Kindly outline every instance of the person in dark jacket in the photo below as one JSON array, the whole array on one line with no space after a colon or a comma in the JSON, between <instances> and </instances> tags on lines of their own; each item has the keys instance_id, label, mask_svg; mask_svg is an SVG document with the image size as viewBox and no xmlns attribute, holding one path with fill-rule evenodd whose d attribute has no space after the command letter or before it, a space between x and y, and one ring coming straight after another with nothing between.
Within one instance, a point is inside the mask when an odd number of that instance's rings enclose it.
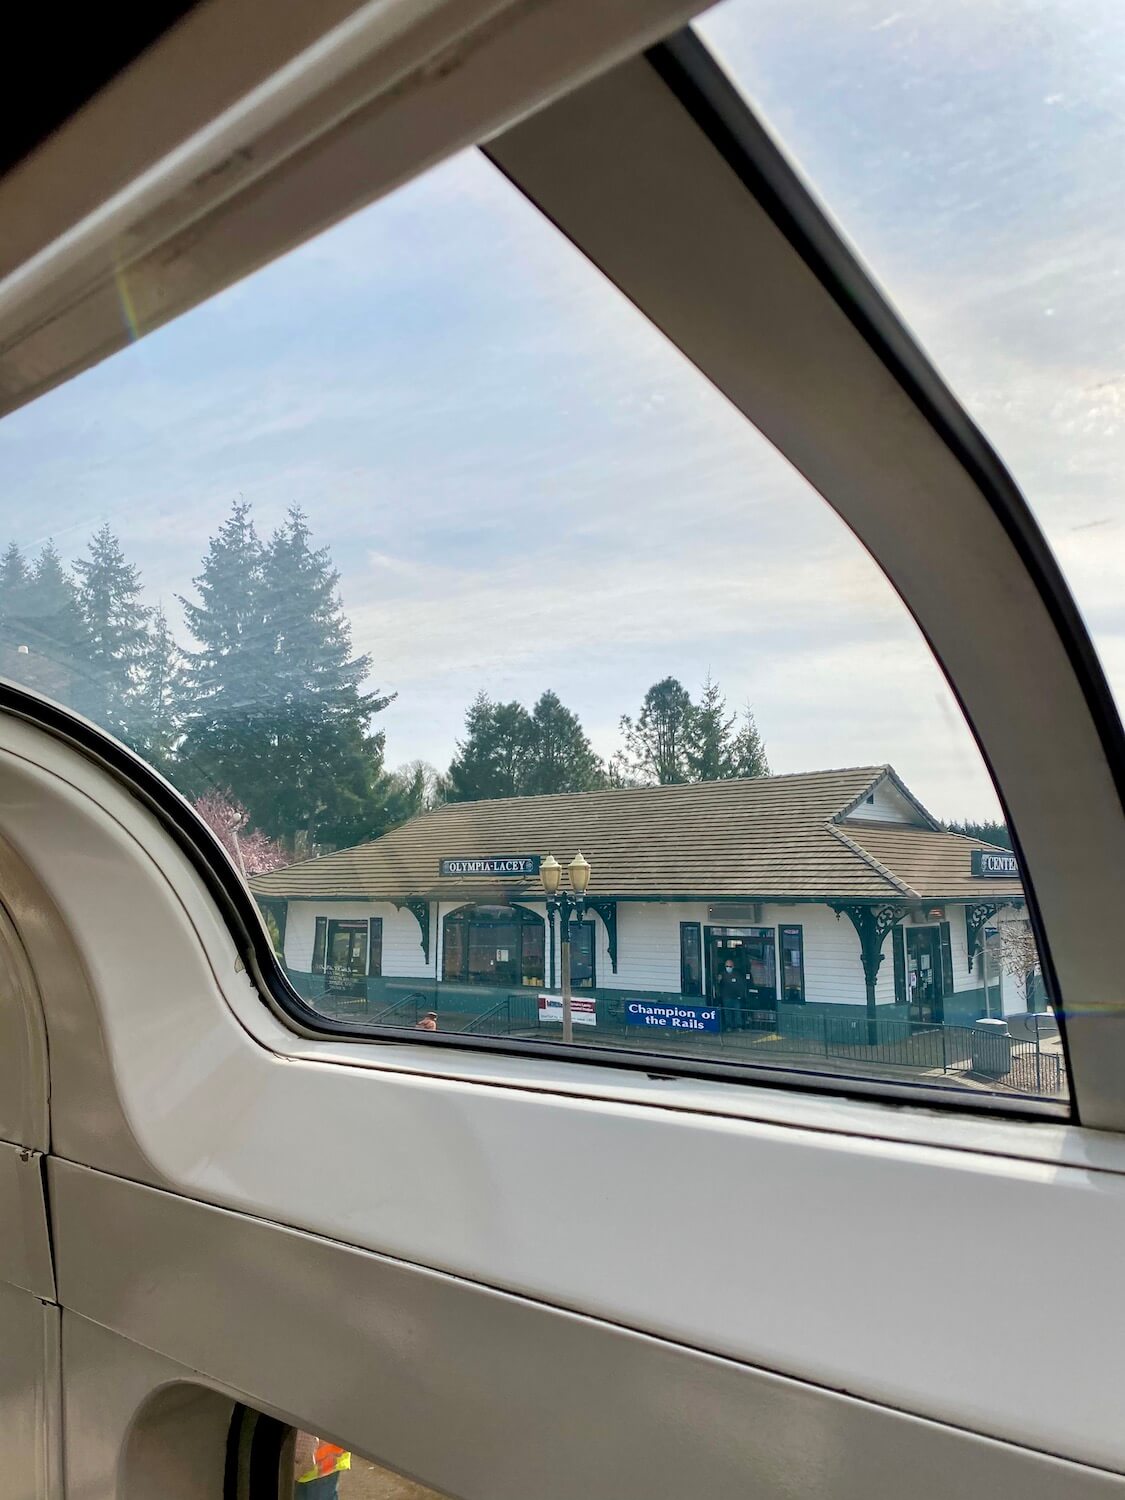
<instances>
[{"instance_id":1,"label":"person in dark jacket","mask_svg":"<svg viewBox=\"0 0 1125 1500\"><path fill-rule=\"evenodd\" d=\"M716 983L716 996L722 1011L722 1022L724 1030L743 1030L747 1022L746 1011L748 997L745 978L736 971L733 960L728 957L719 973Z\"/></svg>"}]
</instances>

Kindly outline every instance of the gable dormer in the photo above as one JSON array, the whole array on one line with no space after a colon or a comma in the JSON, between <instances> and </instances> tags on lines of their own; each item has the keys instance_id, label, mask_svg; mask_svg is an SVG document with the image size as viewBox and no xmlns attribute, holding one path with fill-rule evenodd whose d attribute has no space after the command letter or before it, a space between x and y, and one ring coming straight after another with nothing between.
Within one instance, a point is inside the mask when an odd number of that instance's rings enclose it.
<instances>
[{"instance_id":1,"label":"gable dormer","mask_svg":"<svg viewBox=\"0 0 1125 1500\"><path fill-rule=\"evenodd\" d=\"M909 827L931 829L937 826L934 819L910 794L889 767L882 778L872 786L861 799L850 807L838 821L844 826L856 823L896 824Z\"/></svg>"}]
</instances>

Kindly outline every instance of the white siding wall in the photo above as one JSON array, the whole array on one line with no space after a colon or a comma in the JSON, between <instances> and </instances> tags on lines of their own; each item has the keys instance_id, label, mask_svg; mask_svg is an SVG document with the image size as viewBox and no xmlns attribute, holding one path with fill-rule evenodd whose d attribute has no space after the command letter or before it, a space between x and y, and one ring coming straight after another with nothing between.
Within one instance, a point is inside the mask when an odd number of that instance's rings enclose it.
<instances>
[{"instance_id":1,"label":"white siding wall","mask_svg":"<svg viewBox=\"0 0 1125 1500\"><path fill-rule=\"evenodd\" d=\"M607 931L600 917L594 916L597 984L605 989L678 992L680 983L680 922L724 925L708 916L706 903L620 902L617 908L619 970L614 974L609 960ZM351 919L383 918L383 976L421 979L442 973L441 920L464 902L446 901L431 907L431 958L428 966L423 955L418 924L413 915L386 902L336 902L294 901L289 903L285 943L286 962L295 970L308 972L311 968L316 918ZM863 1005L866 997L858 937L849 920L818 904L785 905L763 904L760 924L764 926L799 925L803 928L806 1002ZM958 905L947 905L956 992L980 988L981 976L979 960L972 974L968 971L964 909ZM877 1004L890 1005L895 1001L892 941L888 935L876 988ZM1010 975L1003 975L1004 1012L1025 1009L1022 981ZM545 919L545 902L520 902Z\"/></svg>"},{"instance_id":2,"label":"white siding wall","mask_svg":"<svg viewBox=\"0 0 1125 1500\"><path fill-rule=\"evenodd\" d=\"M384 976L418 978L432 974L432 946L431 966L427 966L421 945L421 930L413 914L407 910L398 910L389 902L340 902L289 901L285 939L285 957L289 968L306 973L311 969L316 920L319 915L330 919L365 919L381 916L383 923L383 950L382 971Z\"/></svg>"},{"instance_id":3,"label":"white siding wall","mask_svg":"<svg viewBox=\"0 0 1125 1500\"><path fill-rule=\"evenodd\" d=\"M894 823L924 826L924 820L912 803L900 793L891 781L886 781L876 789L870 802L861 802L846 821Z\"/></svg>"},{"instance_id":4,"label":"white siding wall","mask_svg":"<svg viewBox=\"0 0 1125 1500\"><path fill-rule=\"evenodd\" d=\"M947 905L946 912L950 927L954 982L953 986L955 993L979 988L981 983L979 973L971 973L968 966L965 909L963 905Z\"/></svg>"},{"instance_id":5,"label":"white siding wall","mask_svg":"<svg viewBox=\"0 0 1125 1500\"><path fill-rule=\"evenodd\" d=\"M608 953L607 937L603 923L597 918L598 937L597 978L599 987L618 990L631 989L678 992L680 987L680 939L679 922L684 921L706 921L706 906L701 903L673 903L619 902L617 908L617 940L619 967L617 975L612 974Z\"/></svg>"},{"instance_id":6,"label":"white siding wall","mask_svg":"<svg viewBox=\"0 0 1125 1500\"><path fill-rule=\"evenodd\" d=\"M866 992L858 934L847 916L837 917L828 906L811 904L790 906L767 905L763 910L765 922L775 925L801 925L804 930L805 1002L836 1003L862 1006L866 1004ZM876 988L876 1004L894 1004L893 961L889 935L884 946L884 960L880 968Z\"/></svg>"},{"instance_id":7,"label":"white siding wall","mask_svg":"<svg viewBox=\"0 0 1125 1500\"><path fill-rule=\"evenodd\" d=\"M699 922L701 926L725 924L708 917L706 903L662 903L624 902L618 903L618 937L619 973L611 973L604 927L598 920L597 986L617 990L632 989L678 992L680 983L680 922ZM845 916L838 921L830 908L816 904L786 906L763 904L761 923L729 925L799 925L803 928L806 994L808 1001L865 1005L866 995L857 933ZM877 1004L894 1003L893 969L889 939L876 990Z\"/></svg>"},{"instance_id":8,"label":"white siding wall","mask_svg":"<svg viewBox=\"0 0 1125 1500\"><path fill-rule=\"evenodd\" d=\"M1023 976L1006 973L1001 969L1000 978L1003 1015L1017 1014L1028 1010L1025 982ZM996 919L1002 931L1005 925L1012 923L1023 925L1026 921L1026 913L1007 908L1000 911ZM979 960L977 970L980 974Z\"/></svg>"}]
</instances>

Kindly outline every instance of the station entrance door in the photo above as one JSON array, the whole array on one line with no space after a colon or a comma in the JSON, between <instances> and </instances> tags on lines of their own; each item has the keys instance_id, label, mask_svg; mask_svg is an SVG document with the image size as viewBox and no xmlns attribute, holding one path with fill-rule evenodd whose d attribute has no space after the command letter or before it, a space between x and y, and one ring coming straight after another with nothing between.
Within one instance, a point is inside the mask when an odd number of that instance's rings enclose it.
<instances>
[{"instance_id":1,"label":"station entrance door","mask_svg":"<svg viewBox=\"0 0 1125 1500\"><path fill-rule=\"evenodd\" d=\"M717 998L717 980L728 958L733 961L736 973L740 975L745 985L746 997L744 1003L749 1024L757 1028L769 1028L775 1024L778 999L776 929L772 927L728 927L711 926L704 929L707 957L708 993L710 999Z\"/></svg>"}]
</instances>

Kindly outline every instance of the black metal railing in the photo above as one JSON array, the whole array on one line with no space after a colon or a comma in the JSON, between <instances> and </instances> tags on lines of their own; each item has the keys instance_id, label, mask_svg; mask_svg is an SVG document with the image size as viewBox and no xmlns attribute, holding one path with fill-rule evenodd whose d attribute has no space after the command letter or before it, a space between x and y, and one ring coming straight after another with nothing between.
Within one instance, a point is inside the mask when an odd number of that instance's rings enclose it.
<instances>
[{"instance_id":1,"label":"black metal railing","mask_svg":"<svg viewBox=\"0 0 1125 1500\"><path fill-rule=\"evenodd\" d=\"M369 1018L374 1024L396 1026L413 1026L417 1023L420 1013L432 1009L432 1001L430 996L420 991L412 991Z\"/></svg>"},{"instance_id":2,"label":"black metal railing","mask_svg":"<svg viewBox=\"0 0 1125 1500\"><path fill-rule=\"evenodd\" d=\"M510 1035L514 1032L529 1031L539 1026L538 996L524 992L507 994L490 1009L473 1018L459 1029L464 1033L488 1035Z\"/></svg>"},{"instance_id":3,"label":"black metal railing","mask_svg":"<svg viewBox=\"0 0 1125 1500\"><path fill-rule=\"evenodd\" d=\"M791 1005L747 1015L747 1028L716 1033L668 1033L628 1026L626 1012L628 993L603 994L596 1001L597 1024L579 1038L592 1044L709 1055L784 1066L800 1059L813 1064L819 1060L876 1075L887 1068L918 1076L959 1076L1014 1093L1055 1098L1065 1095L1067 1083L1064 1059L1057 1041L1057 1023L1052 1015L1021 1017L1014 1036L998 1028L915 1022L901 1014L875 1019L874 1028L864 1012L850 1009L843 1015ZM413 989L376 1010L374 994L368 1001L321 990L322 976L300 975L302 991L316 1007L335 1014L357 1006L364 1011L364 1024L412 1028L426 1011L436 1010L438 1030L469 1035L557 1039L561 1029L557 1022L541 1022L535 989L507 992L479 1011L467 995L438 985L428 991Z\"/></svg>"}]
</instances>

